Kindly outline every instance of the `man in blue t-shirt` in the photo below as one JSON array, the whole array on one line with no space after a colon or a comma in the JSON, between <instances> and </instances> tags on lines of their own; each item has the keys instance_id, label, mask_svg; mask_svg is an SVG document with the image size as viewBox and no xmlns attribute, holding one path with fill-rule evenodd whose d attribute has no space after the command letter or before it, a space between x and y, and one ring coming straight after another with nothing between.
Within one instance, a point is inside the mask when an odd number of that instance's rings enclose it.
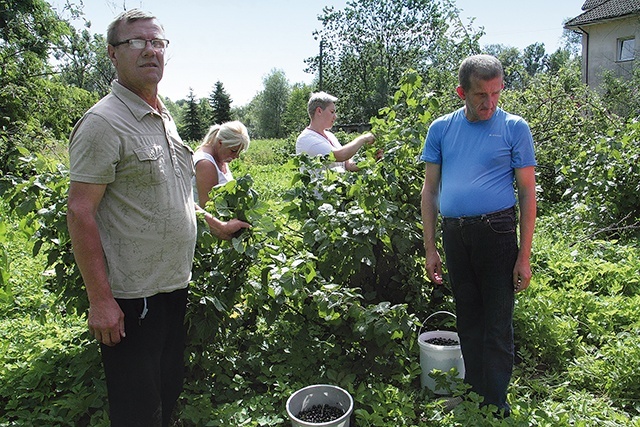
<instances>
[{"instance_id":1,"label":"man in blue t-shirt","mask_svg":"<svg viewBox=\"0 0 640 427\"><path fill-rule=\"evenodd\" d=\"M502 416L509 416L510 408L506 396L514 361L513 326L514 294L527 288L531 280L530 256L536 213L536 207L533 139L528 125L522 118L505 112L497 106L504 85L502 64L494 56L476 55L464 60L460 66L457 94L465 102L463 107L434 121L429 129L421 159L427 163L421 203L426 259L425 264L429 280L438 285L443 283L442 261L436 245L436 225L439 211L442 216L442 240L449 277L456 305L457 328L465 365L465 382L471 386L471 390L483 396L485 405L495 405ZM520 238L519 248L516 228L518 222ZM514 182L517 188L517 212Z\"/></svg>"}]
</instances>

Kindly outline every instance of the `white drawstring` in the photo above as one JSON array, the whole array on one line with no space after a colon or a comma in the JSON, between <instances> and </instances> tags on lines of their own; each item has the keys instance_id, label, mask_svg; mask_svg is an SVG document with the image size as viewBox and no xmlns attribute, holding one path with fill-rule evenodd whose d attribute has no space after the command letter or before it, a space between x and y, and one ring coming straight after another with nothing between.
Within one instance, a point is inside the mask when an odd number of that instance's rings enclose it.
<instances>
[{"instance_id":1,"label":"white drawstring","mask_svg":"<svg viewBox=\"0 0 640 427\"><path fill-rule=\"evenodd\" d=\"M143 310L139 317L139 320L143 320L148 312L147 303L147 298L145 297L143 298L144 302L144 305Z\"/></svg>"}]
</instances>

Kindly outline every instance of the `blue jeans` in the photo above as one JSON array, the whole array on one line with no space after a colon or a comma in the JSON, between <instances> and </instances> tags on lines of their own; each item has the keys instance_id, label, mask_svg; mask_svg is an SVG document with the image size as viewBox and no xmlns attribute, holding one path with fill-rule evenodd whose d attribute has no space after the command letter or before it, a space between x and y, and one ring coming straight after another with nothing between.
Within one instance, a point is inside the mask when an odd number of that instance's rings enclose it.
<instances>
[{"instance_id":1,"label":"blue jeans","mask_svg":"<svg viewBox=\"0 0 640 427\"><path fill-rule=\"evenodd\" d=\"M507 390L513 370L514 356L513 326L514 294L512 275L518 252L515 209L511 208L504 211L476 217L454 218L443 218L443 243L446 263L455 300L457 317L457 326L465 367L465 382L471 385L471 390L483 396L485 405L494 404L509 416L510 408L506 400Z\"/></svg>"}]
</instances>

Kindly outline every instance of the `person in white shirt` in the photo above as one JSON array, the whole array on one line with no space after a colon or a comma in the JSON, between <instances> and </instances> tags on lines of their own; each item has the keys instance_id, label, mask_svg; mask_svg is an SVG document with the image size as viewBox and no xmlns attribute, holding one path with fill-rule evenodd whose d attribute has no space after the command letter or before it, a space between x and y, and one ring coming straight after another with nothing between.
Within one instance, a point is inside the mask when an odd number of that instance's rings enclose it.
<instances>
[{"instance_id":1,"label":"person in white shirt","mask_svg":"<svg viewBox=\"0 0 640 427\"><path fill-rule=\"evenodd\" d=\"M239 157L240 153L249 148L250 140L246 127L240 121L231 121L223 124L211 126L203 141L194 154L193 158L195 169L195 176L193 182L194 198L200 206L204 206L209 199L208 194L213 187L224 184L234 178L229 167L231 161Z\"/></svg>"},{"instance_id":2,"label":"person in white shirt","mask_svg":"<svg viewBox=\"0 0 640 427\"><path fill-rule=\"evenodd\" d=\"M302 131L296 140L296 154L306 153L311 156L323 156L333 153L336 161L326 165L331 169L342 172L346 170L351 171L359 170L352 158L364 144L373 144L375 138L372 133L365 133L343 146L329 129L331 129L337 117L335 104L337 98L325 92L311 93L308 103L308 112L310 119L310 125Z\"/></svg>"}]
</instances>

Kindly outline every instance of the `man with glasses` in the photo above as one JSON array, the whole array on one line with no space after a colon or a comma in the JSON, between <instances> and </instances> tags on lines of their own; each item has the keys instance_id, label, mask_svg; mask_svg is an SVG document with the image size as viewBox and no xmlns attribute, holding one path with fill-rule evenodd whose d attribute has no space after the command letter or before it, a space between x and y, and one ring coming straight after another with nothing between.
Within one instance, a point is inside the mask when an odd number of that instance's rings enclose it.
<instances>
[{"instance_id":1,"label":"man with glasses","mask_svg":"<svg viewBox=\"0 0 640 427\"><path fill-rule=\"evenodd\" d=\"M164 29L153 15L134 9L121 14L109 25L107 33L108 54L118 73L111 93L94 105L75 126L70 139L70 180L67 221L76 260L84 281L89 301L88 327L91 333L100 343L107 385L112 426L168 426L183 384L185 334L184 317L196 236L196 217L191 185L193 173L192 150L180 140L174 121L158 96L158 85L164 72L164 53L170 42L164 38ZM225 223L205 213L207 224L221 238L229 239L237 231L250 225L236 219Z\"/></svg>"}]
</instances>

